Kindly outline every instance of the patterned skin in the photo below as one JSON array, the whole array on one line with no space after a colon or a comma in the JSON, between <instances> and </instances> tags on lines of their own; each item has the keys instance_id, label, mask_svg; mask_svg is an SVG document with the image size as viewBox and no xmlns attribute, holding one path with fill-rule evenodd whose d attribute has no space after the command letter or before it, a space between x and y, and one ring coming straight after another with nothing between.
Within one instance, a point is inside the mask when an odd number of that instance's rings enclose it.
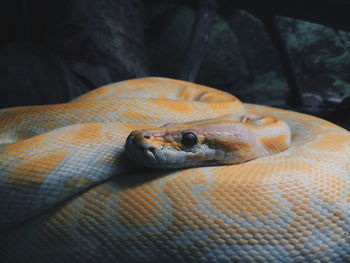
<instances>
[{"instance_id":1,"label":"patterned skin","mask_svg":"<svg viewBox=\"0 0 350 263\"><path fill-rule=\"evenodd\" d=\"M112 84L90 92L67 104L11 108L0 111L0 228L0 259L5 262L350 262L350 132L323 120L303 114L255 105L243 105L233 96L213 89L185 82L160 78L145 78ZM192 168L180 170L160 171L141 167L130 162L124 155L125 140L131 131L158 127L164 124L220 117L231 113L261 115L284 120L291 127L292 139L288 150L240 164Z\"/></svg>"}]
</instances>

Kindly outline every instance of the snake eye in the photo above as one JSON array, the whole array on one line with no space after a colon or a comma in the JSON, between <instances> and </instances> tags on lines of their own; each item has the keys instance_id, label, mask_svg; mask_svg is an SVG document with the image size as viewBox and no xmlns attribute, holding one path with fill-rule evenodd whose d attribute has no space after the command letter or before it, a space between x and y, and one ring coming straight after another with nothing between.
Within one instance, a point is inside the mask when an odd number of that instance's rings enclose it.
<instances>
[{"instance_id":1,"label":"snake eye","mask_svg":"<svg viewBox=\"0 0 350 263\"><path fill-rule=\"evenodd\" d=\"M197 144L198 142L198 140L197 135L192 132L187 132L182 134L182 144L186 146L193 146Z\"/></svg>"}]
</instances>

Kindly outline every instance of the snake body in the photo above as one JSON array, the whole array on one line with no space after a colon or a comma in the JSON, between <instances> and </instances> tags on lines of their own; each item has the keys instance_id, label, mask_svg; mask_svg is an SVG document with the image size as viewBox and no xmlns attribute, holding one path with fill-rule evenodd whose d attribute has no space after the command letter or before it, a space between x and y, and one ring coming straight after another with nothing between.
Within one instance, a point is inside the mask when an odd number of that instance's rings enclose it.
<instances>
[{"instance_id":1,"label":"snake body","mask_svg":"<svg viewBox=\"0 0 350 263\"><path fill-rule=\"evenodd\" d=\"M186 82L161 78L143 78L116 83L94 90L66 104L9 108L0 111L0 259L4 262L350 262L350 133L332 123L307 115L263 106L243 104L232 95L207 87ZM151 168L146 169L132 162L125 155L125 138L140 137L137 141L151 138L152 142L140 143L152 148L171 141L157 138L159 131L176 130L199 133L188 126L204 122L206 126L227 123L227 116L266 116L267 123L251 129L257 145L264 145L271 151L248 159L240 159L233 165L209 166L185 169L159 170ZM284 136L278 138L278 143L270 144L280 126ZM193 159L187 167L203 159L203 154ZM241 121L240 128L244 132L248 125ZM175 131L173 147L179 147ZM246 147L235 147L240 151ZM272 145L282 145L275 149Z\"/></svg>"}]
</instances>

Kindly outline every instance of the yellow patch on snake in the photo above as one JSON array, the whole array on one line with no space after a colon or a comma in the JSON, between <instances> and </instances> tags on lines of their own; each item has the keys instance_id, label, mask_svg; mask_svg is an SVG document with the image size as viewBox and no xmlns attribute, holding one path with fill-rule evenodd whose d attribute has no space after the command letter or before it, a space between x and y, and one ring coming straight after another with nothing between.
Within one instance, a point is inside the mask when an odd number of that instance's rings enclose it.
<instances>
[{"instance_id":1,"label":"yellow patch on snake","mask_svg":"<svg viewBox=\"0 0 350 263\"><path fill-rule=\"evenodd\" d=\"M186 100L188 101L192 99L193 97L193 90L189 88L184 87L183 91L182 89L181 92L178 93L178 96L180 100Z\"/></svg>"},{"instance_id":2,"label":"yellow patch on snake","mask_svg":"<svg viewBox=\"0 0 350 263\"><path fill-rule=\"evenodd\" d=\"M152 116L144 112L143 113L135 111L130 110L123 113L123 116L127 118L127 119L134 120L160 120L160 117Z\"/></svg>"},{"instance_id":3,"label":"yellow patch on snake","mask_svg":"<svg viewBox=\"0 0 350 263\"><path fill-rule=\"evenodd\" d=\"M282 151L288 149L287 138L284 136L275 136L277 137L267 138L260 138L260 142L264 145L264 147L273 153L277 153Z\"/></svg>"},{"instance_id":4,"label":"yellow patch on snake","mask_svg":"<svg viewBox=\"0 0 350 263\"><path fill-rule=\"evenodd\" d=\"M314 143L310 144L310 148L320 151L337 152L343 154L347 154L349 151L350 143L350 135L346 134L326 134L319 140L318 140ZM340 143L343 141L348 141L349 143L345 144L341 144L344 147L339 147Z\"/></svg>"},{"instance_id":5,"label":"yellow patch on snake","mask_svg":"<svg viewBox=\"0 0 350 263\"><path fill-rule=\"evenodd\" d=\"M309 180L314 186L318 190L317 197L331 203L341 201L342 199L346 199L346 197L349 193L348 192L348 183L346 179L338 176L333 176L331 171L323 170L317 167L313 170L318 172L318 176L310 176Z\"/></svg>"},{"instance_id":6,"label":"yellow patch on snake","mask_svg":"<svg viewBox=\"0 0 350 263\"><path fill-rule=\"evenodd\" d=\"M202 101L209 102L213 102L216 104L227 102L236 102L241 103L236 97L232 96L228 96L228 94L220 91L212 90L211 88L211 90L204 92L206 93L201 94L200 99Z\"/></svg>"},{"instance_id":7,"label":"yellow patch on snake","mask_svg":"<svg viewBox=\"0 0 350 263\"><path fill-rule=\"evenodd\" d=\"M170 140L167 136L166 138L160 137L154 137L152 136L150 141L148 142L152 145L151 146L159 148L163 146L167 146L177 150L180 150L181 148L181 143L179 143L173 140Z\"/></svg>"},{"instance_id":8,"label":"yellow patch on snake","mask_svg":"<svg viewBox=\"0 0 350 263\"><path fill-rule=\"evenodd\" d=\"M54 170L57 166L69 153L67 152L59 152L57 153L49 153L43 156L25 161L13 167L4 177L4 182L12 186L14 190L21 191L25 191L26 188L38 188L45 180L47 175Z\"/></svg>"},{"instance_id":9,"label":"yellow patch on snake","mask_svg":"<svg viewBox=\"0 0 350 263\"><path fill-rule=\"evenodd\" d=\"M226 103L209 103L207 104L210 109L214 110L231 109L232 107L232 113L237 112L244 112L243 107L240 107L238 101L236 106L235 104L234 106L235 102L228 102Z\"/></svg>"},{"instance_id":10,"label":"yellow patch on snake","mask_svg":"<svg viewBox=\"0 0 350 263\"><path fill-rule=\"evenodd\" d=\"M149 102L155 105L168 109L172 110L176 112L185 114L187 113L191 113L192 111L192 106L189 104L185 102L181 101L168 100L168 101L152 99L150 99Z\"/></svg>"}]
</instances>

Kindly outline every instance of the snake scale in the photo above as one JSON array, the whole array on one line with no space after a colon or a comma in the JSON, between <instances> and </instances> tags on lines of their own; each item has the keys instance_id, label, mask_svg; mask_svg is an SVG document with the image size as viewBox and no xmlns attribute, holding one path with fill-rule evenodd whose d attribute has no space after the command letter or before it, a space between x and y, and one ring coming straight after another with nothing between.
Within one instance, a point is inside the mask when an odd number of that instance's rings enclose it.
<instances>
[{"instance_id":1,"label":"snake scale","mask_svg":"<svg viewBox=\"0 0 350 263\"><path fill-rule=\"evenodd\" d=\"M243 262L350 262L350 133L327 121L304 114L263 106L244 104L230 94L211 88L187 82L163 78L142 78L111 84L89 92L65 104L8 108L0 111L0 262L7 262ZM151 169L135 163L126 156L124 149L127 136L135 130L174 128L175 123L191 122L195 125L199 120L220 118L227 115L248 116L262 115L285 121L291 129L291 140L289 148L266 156L237 164L193 167L182 169ZM263 132L268 138L276 129L271 124ZM143 135L147 140L151 135Z\"/></svg>"}]
</instances>

